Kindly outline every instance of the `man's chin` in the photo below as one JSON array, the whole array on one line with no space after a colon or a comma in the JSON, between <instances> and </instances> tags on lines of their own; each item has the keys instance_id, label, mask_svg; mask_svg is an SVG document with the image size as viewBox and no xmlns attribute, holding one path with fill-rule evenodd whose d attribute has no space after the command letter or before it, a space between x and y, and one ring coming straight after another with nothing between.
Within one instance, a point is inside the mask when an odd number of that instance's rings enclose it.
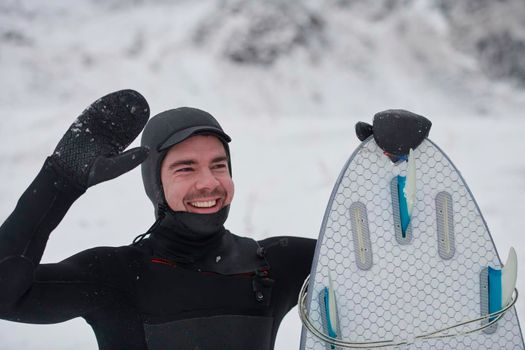
<instances>
[{"instance_id":1,"label":"man's chin","mask_svg":"<svg viewBox=\"0 0 525 350\"><path fill-rule=\"evenodd\" d=\"M187 211L187 212L195 214L212 214L216 213L222 209L222 208L200 208L192 208L192 209Z\"/></svg>"}]
</instances>

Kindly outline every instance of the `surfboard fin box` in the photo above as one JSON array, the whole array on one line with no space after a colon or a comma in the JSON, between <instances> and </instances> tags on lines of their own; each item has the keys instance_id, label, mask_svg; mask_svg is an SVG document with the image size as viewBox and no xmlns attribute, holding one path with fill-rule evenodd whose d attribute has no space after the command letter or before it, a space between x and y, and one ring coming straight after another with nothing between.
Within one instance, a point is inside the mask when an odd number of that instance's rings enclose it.
<instances>
[{"instance_id":1,"label":"surfboard fin box","mask_svg":"<svg viewBox=\"0 0 525 350\"><path fill-rule=\"evenodd\" d=\"M323 325L327 334L331 338L335 339L339 339L340 333L338 314L335 293L333 286L332 279L329 274L329 281L328 286L324 287L321 291L319 296L320 306L322 311L323 317ZM328 343L327 349L337 349L334 345Z\"/></svg>"},{"instance_id":2,"label":"surfboard fin box","mask_svg":"<svg viewBox=\"0 0 525 350\"><path fill-rule=\"evenodd\" d=\"M397 109L393 109L380 112L376 114L373 119L373 126L364 122L358 122L355 128L357 136L361 142L373 135L377 144L394 163L406 159L410 149L416 149L429 134L432 123L426 118L420 115L405 110Z\"/></svg>"},{"instance_id":3,"label":"surfboard fin box","mask_svg":"<svg viewBox=\"0 0 525 350\"><path fill-rule=\"evenodd\" d=\"M512 295L516 287L517 273L517 258L515 250L511 246L508 256L507 261L501 269L494 268L489 266L483 269L481 273L481 307L482 315L496 313L509 305L512 301ZM484 333L494 333L496 324L486 329ZM486 323L494 320L495 317L491 317Z\"/></svg>"},{"instance_id":4,"label":"surfboard fin box","mask_svg":"<svg viewBox=\"0 0 525 350\"><path fill-rule=\"evenodd\" d=\"M410 224L410 217L408 211L408 205L405 193L406 182L406 177L402 176L396 176L392 178L391 185L391 190L393 214L393 219L396 241L403 246L411 243L413 237L412 232L412 228Z\"/></svg>"}]
</instances>

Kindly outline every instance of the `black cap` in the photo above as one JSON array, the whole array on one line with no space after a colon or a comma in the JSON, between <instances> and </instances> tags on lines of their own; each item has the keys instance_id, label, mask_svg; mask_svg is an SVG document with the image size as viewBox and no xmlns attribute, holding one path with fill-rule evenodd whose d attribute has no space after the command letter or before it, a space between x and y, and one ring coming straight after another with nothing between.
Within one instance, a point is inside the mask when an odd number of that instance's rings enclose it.
<instances>
[{"instance_id":1,"label":"black cap","mask_svg":"<svg viewBox=\"0 0 525 350\"><path fill-rule=\"evenodd\" d=\"M168 110L158 114L149 120L142 134L141 145L150 148L150 153L146 161L142 162L142 176L145 189L148 196L154 205L157 218L158 214L159 205L166 205L160 175L160 170L162 162L169 148L183 141L192 136L199 135L212 135L217 137L223 144L228 157L229 169L231 174L230 154L228 144L232 140L224 131L216 119L210 114L206 112L195 108L185 107Z\"/></svg>"}]
</instances>

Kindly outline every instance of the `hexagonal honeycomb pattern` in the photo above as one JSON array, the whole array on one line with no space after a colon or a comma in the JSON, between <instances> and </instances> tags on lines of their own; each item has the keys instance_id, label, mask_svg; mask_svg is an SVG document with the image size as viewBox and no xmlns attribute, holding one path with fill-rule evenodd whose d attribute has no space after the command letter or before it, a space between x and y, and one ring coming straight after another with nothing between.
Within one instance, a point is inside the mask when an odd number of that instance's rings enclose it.
<instances>
[{"instance_id":1,"label":"hexagonal honeycomb pattern","mask_svg":"<svg viewBox=\"0 0 525 350\"><path fill-rule=\"evenodd\" d=\"M393 214L390 183L394 176L406 174L406 161L398 165L392 164L373 140L369 138L356 150L341 173L331 198L323 223L316 251L308 293L307 305L310 319L318 329L323 329L319 303L316 299L323 288L328 285L328 274L332 279L339 310L341 339L354 342L385 340L408 340L419 334L425 333L480 316L480 272L485 266L502 267L494 244L474 198L457 170L441 150L427 139L414 152L417 170L416 199L411 221L413 238L409 244L401 245L396 241ZM515 310L513 307L498 323L495 333L487 334L479 331L472 334L443 339L422 340L395 349L523 349L523 341ZM369 270L361 269L357 263L351 228L349 208L356 202L365 203L368 217L373 263ZM436 195L442 191L450 193L453 201L455 252L449 260L439 256L436 211ZM301 349L326 350L328 346L303 328Z\"/></svg>"}]
</instances>

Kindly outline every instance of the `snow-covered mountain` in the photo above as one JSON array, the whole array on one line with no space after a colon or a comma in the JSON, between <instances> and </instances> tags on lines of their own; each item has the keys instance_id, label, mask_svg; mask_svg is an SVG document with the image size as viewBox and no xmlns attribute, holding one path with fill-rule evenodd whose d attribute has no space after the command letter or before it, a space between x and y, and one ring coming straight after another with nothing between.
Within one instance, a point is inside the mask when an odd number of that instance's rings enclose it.
<instances>
[{"instance_id":1,"label":"snow-covered mountain","mask_svg":"<svg viewBox=\"0 0 525 350\"><path fill-rule=\"evenodd\" d=\"M522 1L387 1L264 1L226 0L213 2L112 0L108 1L82 1L74 5L65 0L48 3L33 1L8 1L0 5L0 74L2 81L0 105L5 107L32 104L40 106L65 104L125 86L136 86L160 109L183 104L197 104L224 114L316 116L370 115L375 111L393 106L419 110L429 105L441 113L495 115L494 102L502 102L508 109L525 104L523 94L515 92L525 81L525 62L519 59L525 49L525 6Z\"/></svg>"},{"instance_id":2,"label":"snow-covered mountain","mask_svg":"<svg viewBox=\"0 0 525 350\"><path fill-rule=\"evenodd\" d=\"M232 150L236 197L228 223L233 232L259 238L283 234L316 237L331 188L344 161L358 144L352 127L359 120L370 121L376 111L399 107L425 115L435 123L429 136L447 152L466 178L484 213L500 253L505 255L510 245L516 246L520 263L525 264L524 238L525 184L524 134L525 82L525 3L521 0L416 1L412 0L251 1L247 0L201 1L134 0L34 1L3 0L0 7L0 221L9 215L17 200L70 123L93 100L113 90L131 87L146 95L153 113L184 105L195 106L212 112L233 137ZM152 223L152 209L142 190L139 172L135 171L90 189L73 207L51 238L43 260L47 262L57 261L86 248L99 245L125 245ZM0 321L1 349L95 349L95 340L88 326L79 319L62 325L32 326ZM283 322L276 349L297 347L300 325L294 310ZM523 321L525 308L518 300L518 313ZM518 288L525 285L525 278L518 277Z\"/></svg>"}]
</instances>

